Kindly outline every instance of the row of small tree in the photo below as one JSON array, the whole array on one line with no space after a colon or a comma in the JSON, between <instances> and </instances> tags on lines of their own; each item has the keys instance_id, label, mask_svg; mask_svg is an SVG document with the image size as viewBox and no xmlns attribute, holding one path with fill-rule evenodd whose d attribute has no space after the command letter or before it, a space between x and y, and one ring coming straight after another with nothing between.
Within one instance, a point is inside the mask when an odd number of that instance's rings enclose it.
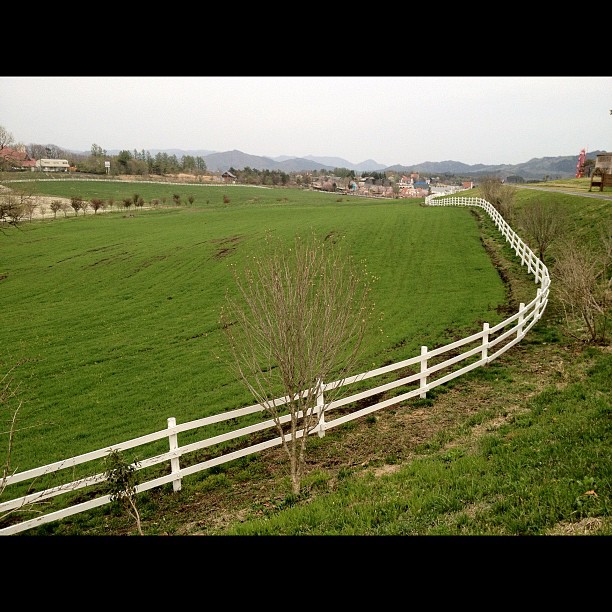
<instances>
[{"instance_id":1,"label":"row of small tree","mask_svg":"<svg viewBox=\"0 0 612 612\"><path fill-rule=\"evenodd\" d=\"M26 218L31 221L37 208L44 217L45 206L42 202L41 197L34 192L35 184L25 184L14 189L0 192L0 222L16 225ZM95 213L107 207L112 210L114 205L118 204L129 210L132 206L143 208L146 203L143 197L136 192L132 197L127 197L118 202L112 197L105 200L98 198L92 198L89 202L78 195L71 196L69 205L66 201L57 199L50 202L49 207L55 218L60 211L67 217L70 209L74 211L76 217L81 211L84 216L90 207ZM161 204L165 205L169 198L164 197L152 199L149 204L154 208ZM180 194L175 193L172 197L172 203L177 206L185 203ZM186 200L191 206L195 201L195 196L189 195Z\"/></svg>"}]
</instances>

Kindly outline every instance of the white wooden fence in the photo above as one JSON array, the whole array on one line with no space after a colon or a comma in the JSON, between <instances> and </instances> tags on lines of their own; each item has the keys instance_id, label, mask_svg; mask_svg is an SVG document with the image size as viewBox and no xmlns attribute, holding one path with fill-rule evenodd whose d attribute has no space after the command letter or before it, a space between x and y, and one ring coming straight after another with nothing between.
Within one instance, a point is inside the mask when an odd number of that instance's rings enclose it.
<instances>
[{"instance_id":1,"label":"white wooden fence","mask_svg":"<svg viewBox=\"0 0 612 612\"><path fill-rule=\"evenodd\" d=\"M462 339L434 349L422 346L419 354L403 361L322 385L317 401L320 417L316 432L321 438L330 429L390 406L415 398L425 398L428 391L481 366L488 364L521 340L542 315L548 302L550 279L547 269L489 202L479 198L434 196L425 199L427 205L451 205L480 207L486 211L539 286L533 300L527 304L521 303L516 313L494 326L484 323L482 330ZM110 498L99 485L106 479L103 472L75 478L76 467L89 463L90 472L96 470L97 461L105 458L112 450L124 451L138 447L140 451L165 438L168 450L133 464L137 471L165 463L165 475L154 477L135 486L138 494L171 482L174 491L180 490L183 477L281 444L281 437L276 437L249 445L249 436L268 430L274 431L274 421L270 419L181 446L179 442L179 434L264 411L263 405L256 404L178 425L173 416L167 419L167 428L121 443L47 465L8 476L5 482L5 497L9 487L22 483L20 493L29 481L32 490L50 475L68 480L61 484L26 494L0 503L0 517L10 515L4 522L14 522L0 529L0 535L11 535L110 503ZM201 462L181 467L181 461L188 463L186 456L199 450L215 448L223 450L223 444L242 438L246 446ZM369 389L336 399L325 406L325 392L377 377L379 383ZM387 398L362 407L365 399L387 393ZM40 512L33 518L15 522L33 508ZM397 375L403 374L390 382L380 382L382 376ZM334 419L327 418L341 406L344 414ZM278 407L287 403L287 398L279 398L274 402ZM94 497L85 501L72 501L78 491L79 497ZM71 494L70 500L61 502L59 496ZM44 515L39 508L52 508ZM288 413L282 420L286 422L291 418ZM388 396L393 389L396 395ZM51 500L56 502L55 511Z\"/></svg>"}]
</instances>

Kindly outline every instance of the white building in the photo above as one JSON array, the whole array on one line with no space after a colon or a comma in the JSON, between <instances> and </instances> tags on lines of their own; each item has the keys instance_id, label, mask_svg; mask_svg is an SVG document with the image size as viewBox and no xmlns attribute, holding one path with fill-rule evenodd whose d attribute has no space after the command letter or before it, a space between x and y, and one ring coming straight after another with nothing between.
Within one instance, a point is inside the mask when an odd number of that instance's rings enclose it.
<instances>
[{"instance_id":1,"label":"white building","mask_svg":"<svg viewBox=\"0 0 612 612\"><path fill-rule=\"evenodd\" d=\"M35 164L35 168L37 171L60 172L68 172L70 167L68 160L64 159L38 159Z\"/></svg>"}]
</instances>

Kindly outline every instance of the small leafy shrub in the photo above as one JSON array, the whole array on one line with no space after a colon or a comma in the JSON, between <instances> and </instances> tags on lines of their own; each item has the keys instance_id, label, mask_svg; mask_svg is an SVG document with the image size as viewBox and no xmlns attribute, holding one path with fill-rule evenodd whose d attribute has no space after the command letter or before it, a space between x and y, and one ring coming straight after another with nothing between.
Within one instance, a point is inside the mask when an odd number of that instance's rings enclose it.
<instances>
[{"instance_id":1,"label":"small leafy shrub","mask_svg":"<svg viewBox=\"0 0 612 612\"><path fill-rule=\"evenodd\" d=\"M105 467L106 487L110 495L111 502L116 503L121 509L126 510L129 515L135 520L139 534L143 536L140 514L136 504L136 472L137 462L128 465L119 451L111 450L105 461Z\"/></svg>"}]
</instances>

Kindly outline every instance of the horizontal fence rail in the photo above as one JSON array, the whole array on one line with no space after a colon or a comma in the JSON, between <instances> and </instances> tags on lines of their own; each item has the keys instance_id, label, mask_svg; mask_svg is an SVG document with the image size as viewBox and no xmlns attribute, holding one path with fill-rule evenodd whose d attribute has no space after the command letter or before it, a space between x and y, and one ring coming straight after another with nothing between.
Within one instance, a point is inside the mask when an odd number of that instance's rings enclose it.
<instances>
[{"instance_id":1,"label":"horizontal fence rail","mask_svg":"<svg viewBox=\"0 0 612 612\"><path fill-rule=\"evenodd\" d=\"M11 524L0 529L0 535L11 535L110 503L112 498L100 487L106 479L97 462L107 457L111 451L125 451L131 449L158 451L162 444L167 450L131 464L143 476L154 476L136 485L135 492L139 493L172 483L173 491L179 491L184 477L282 444L282 437L274 436L275 423L272 418L180 446L178 435L202 430L214 424L240 419L267 410L260 403L181 424L177 424L174 417L168 418L166 428L137 438L40 467L9 475L4 481L4 495L9 486L28 488L25 494L0 503L0 516ZM541 317L547 305L550 285L549 271L490 203L480 198L459 196L433 195L424 199L427 206L475 206L485 210L539 286L533 300L527 304L521 303L517 312L494 326L484 323L482 330L462 339L431 350L426 346L421 347L420 354L396 363L321 385L317 401L319 421L313 432L323 437L327 431L361 417L412 398L425 398L432 389L494 360L521 340ZM364 390L358 390L325 405L325 391L354 385L377 377L380 382ZM186 457L199 451L211 453L213 448L219 452L241 438L246 446L186 466ZM274 406L282 406L288 403L289 397L274 399ZM44 484L63 477L64 482L51 486ZM334 419L327 418L335 411L344 413ZM284 424L290 420L290 413L280 418ZM32 518L21 520L26 513L36 515ZM253 443L253 439L263 438L267 434L267 439ZM399 378L387 381L394 372ZM69 500L59 497L71 494ZM159 477L161 467L166 472Z\"/></svg>"}]
</instances>

